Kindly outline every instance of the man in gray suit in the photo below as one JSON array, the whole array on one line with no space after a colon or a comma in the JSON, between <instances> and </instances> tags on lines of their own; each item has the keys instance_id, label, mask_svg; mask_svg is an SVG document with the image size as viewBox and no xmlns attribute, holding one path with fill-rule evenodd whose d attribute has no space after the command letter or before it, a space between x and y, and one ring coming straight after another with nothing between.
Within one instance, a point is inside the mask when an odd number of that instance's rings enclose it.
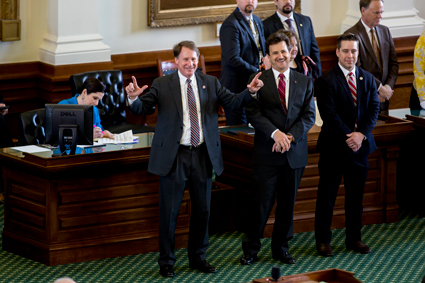
<instances>
[{"instance_id":1,"label":"man in gray suit","mask_svg":"<svg viewBox=\"0 0 425 283\"><path fill-rule=\"evenodd\" d=\"M185 187L188 186L191 200L191 214L188 249L189 263L190 268L199 270L206 273L212 273L217 270L206 261L206 251L208 247L208 223L209 219L212 177L212 168L219 176L223 170L223 164L218 126L218 106L223 105L232 108L240 108L255 100L253 97L262 85L258 74L242 93L235 94L221 86L217 78L195 72L198 64L199 51L194 42L190 41L183 41L173 47L175 61L178 66L178 71L172 74L155 79L149 92L138 98L147 87L138 88L136 79L126 87L130 109L133 114L152 114L153 107L158 106L158 115L155 133L152 143L148 167L148 171L160 176L159 185L159 238L160 256L158 262L160 266L160 274L165 277L170 277L174 276L173 266L176 261L174 250L174 235L179 208L184 194Z\"/></svg>"},{"instance_id":2,"label":"man in gray suit","mask_svg":"<svg viewBox=\"0 0 425 283\"><path fill-rule=\"evenodd\" d=\"M246 227L246 233L242 245L244 254L240 261L242 265L248 265L255 261L261 245L260 239L277 196L277 205L271 245L273 259L289 264L294 264L295 260L289 253L288 241L293 238L293 220L294 206L297 190L308 159L307 133L314 123L315 119L315 108L312 82L310 78L289 68L289 63L291 46L289 38L284 34L276 32L267 39L266 44L269 54L272 68L262 72L260 79L264 82L264 86L258 93L259 99L245 107L248 120L254 127L255 133L253 155L253 179L254 187L251 195L252 201L248 206L250 227Z\"/></svg>"},{"instance_id":3,"label":"man in gray suit","mask_svg":"<svg viewBox=\"0 0 425 283\"><path fill-rule=\"evenodd\" d=\"M351 33L357 36L359 40L359 54L357 66L373 74L378 92L378 96L380 104L380 110L381 114L388 114L389 100L393 94L393 90L397 79L399 67L394 44L390 31L386 26L380 25L384 8L383 0L360 0L359 5L362 16L360 20L352 27L345 32Z\"/></svg>"}]
</instances>

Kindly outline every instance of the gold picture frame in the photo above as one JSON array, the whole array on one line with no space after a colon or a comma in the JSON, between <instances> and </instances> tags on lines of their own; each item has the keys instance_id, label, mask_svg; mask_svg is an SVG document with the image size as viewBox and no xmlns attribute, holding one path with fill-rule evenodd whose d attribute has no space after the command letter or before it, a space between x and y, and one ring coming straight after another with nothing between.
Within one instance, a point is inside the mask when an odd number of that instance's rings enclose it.
<instances>
[{"instance_id":1,"label":"gold picture frame","mask_svg":"<svg viewBox=\"0 0 425 283\"><path fill-rule=\"evenodd\" d=\"M153 28L164 27L171 27L188 25L192 25L223 22L227 17L236 7L236 0L199 0L195 1L179 0L148 0L148 26ZM274 1L266 0L258 0L258 4L254 14L262 19L266 18L276 11L276 7ZM301 0L296 0L295 11L297 12L301 12Z\"/></svg>"}]
</instances>

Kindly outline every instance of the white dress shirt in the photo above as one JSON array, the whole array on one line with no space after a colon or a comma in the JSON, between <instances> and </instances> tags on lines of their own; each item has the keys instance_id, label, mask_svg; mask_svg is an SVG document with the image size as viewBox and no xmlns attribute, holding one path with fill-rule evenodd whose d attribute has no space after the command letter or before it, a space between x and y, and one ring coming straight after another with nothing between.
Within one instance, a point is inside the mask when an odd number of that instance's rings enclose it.
<instances>
[{"instance_id":1,"label":"white dress shirt","mask_svg":"<svg viewBox=\"0 0 425 283\"><path fill-rule=\"evenodd\" d=\"M287 107L288 107L289 95L289 91L290 73L290 68L288 68L284 73L283 71L284 76L284 80L286 84L285 89L285 102ZM281 73L273 68L272 69L276 84L276 88L278 88L279 84L279 79L280 81L279 74ZM274 135L276 131L277 131L280 129L276 129L271 135L272 139Z\"/></svg>"}]
</instances>

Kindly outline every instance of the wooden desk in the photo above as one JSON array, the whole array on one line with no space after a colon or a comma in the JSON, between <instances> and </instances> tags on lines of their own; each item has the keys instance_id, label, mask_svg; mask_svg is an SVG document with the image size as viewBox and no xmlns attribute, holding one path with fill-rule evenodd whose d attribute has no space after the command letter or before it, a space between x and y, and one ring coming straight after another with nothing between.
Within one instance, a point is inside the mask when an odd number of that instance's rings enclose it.
<instances>
[{"instance_id":1,"label":"wooden desk","mask_svg":"<svg viewBox=\"0 0 425 283\"><path fill-rule=\"evenodd\" d=\"M396 182L397 162L401 141L413 132L413 122L391 117L380 116L376 127L373 132L378 149L369 156L369 171L364 194L363 224L387 223L398 221L398 207L396 197ZM228 127L222 129L221 138L224 163L224 171L222 175L217 177L217 181L233 186L236 190L235 195L237 206L235 216L235 223L240 223L237 230L243 230L244 220L244 205L251 190L253 137L245 134L231 135L227 133ZM308 134L309 163L306 168L299 187L295 205L294 224L294 233L314 231L314 217L318 183L319 179L318 166L319 154L316 149L317 141L320 131L320 127L314 126ZM335 206L332 228L341 228L345 226L345 217L344 204L345 198L344 185L341 184ZM274 220L275 208L273 208L264 232L264 237L271 237Z\"/></svg>"},{"instance_id":2,"label":"wooden desk","mask_svg":"<svg viewBox=\"0 0 425 283\"><path fill-rule=\"evenodd\" d=\"M5 183L5 201L4 224L2 244L3 250L49 265L54 265L158 251L158 176L148 173L147 168L150 150L150 144L153 134L142 134L138 144L121 146L109 144L103 152L51 158L51 152L40 154L24 154L8 149L0 149L0 159L4 167L3 171ZM176 248L186 246L188 236L190 208L189 196L186 191L180 210L176 233Z\"/></svg>"}]
</instances>

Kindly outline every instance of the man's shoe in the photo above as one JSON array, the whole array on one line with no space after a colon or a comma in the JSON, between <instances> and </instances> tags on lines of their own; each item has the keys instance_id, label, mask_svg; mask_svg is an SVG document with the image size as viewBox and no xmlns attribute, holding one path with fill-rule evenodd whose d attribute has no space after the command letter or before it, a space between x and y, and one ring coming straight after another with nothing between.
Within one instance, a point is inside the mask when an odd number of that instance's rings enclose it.
<instances>
[{"instance_id":1,"label":"man's shoe","mask_svg":"<svg viewBox=\"0 0 425 283\"><path fill-rule=\"evenodd\" d=\"M330 245L330 243L316 243L316 248L319 255L326 257L332 257L334 254Z\"/></svg>"},{"instance_id":2,"label":"man's shoe","mask_svg":"<svg viewBox=\"0 0 425 283\"><path fill-rule=\"evenodd\" d=\"M295 258L292 257L288 252L284 252L284 253L278 256L273 256L274 261L275 260L279 260L283 263L290 264L295 264Z\"/></svg>"},{"instance_id":3,"label":"man's shoe","mask_svg":"<svg viewBox=\"0 0 425 283\"><path fill-rule=\"evenodd\" d=\"M258 259L257 254L245 254L241 257L240 262L243 265L249 265L251 264Z\"/></svg>"},{"instance_id":4,"label":"man's shoe","mask_svg":"<svg viewBox=\"0 0 425 283\"><path fill-rule=\"evenodd\" d=\"M346 239L345 243L348 250L352 250L355 252L361 253L362 254L366 254L371 252L371 249L365 244L361 241L347 241Z\"/></svg>"},{"instance_id":5,"label":"man's shoe","mask_svg":"<svg viewBox=\"0 0 425 283\"><path fill-rule=\"evenodd\" d=\"M215 267L211 265L205 260L204 261L191 263L190 262L189 267L192 269L197 269L202 272L207 273L214 273L217 271Z\"/></svg>"},{"instance_id":6,"label":"man's shoe","mask_svg":"<svg viewBox=\"0 0 425 283\"><path fill-rule=\"evenodd\" d=\"M173 267L172 265L163 265L161 266L160 267L160 275L164 277L172 277L174 276L174 272Z\"/></svg>"}]
</instances>

